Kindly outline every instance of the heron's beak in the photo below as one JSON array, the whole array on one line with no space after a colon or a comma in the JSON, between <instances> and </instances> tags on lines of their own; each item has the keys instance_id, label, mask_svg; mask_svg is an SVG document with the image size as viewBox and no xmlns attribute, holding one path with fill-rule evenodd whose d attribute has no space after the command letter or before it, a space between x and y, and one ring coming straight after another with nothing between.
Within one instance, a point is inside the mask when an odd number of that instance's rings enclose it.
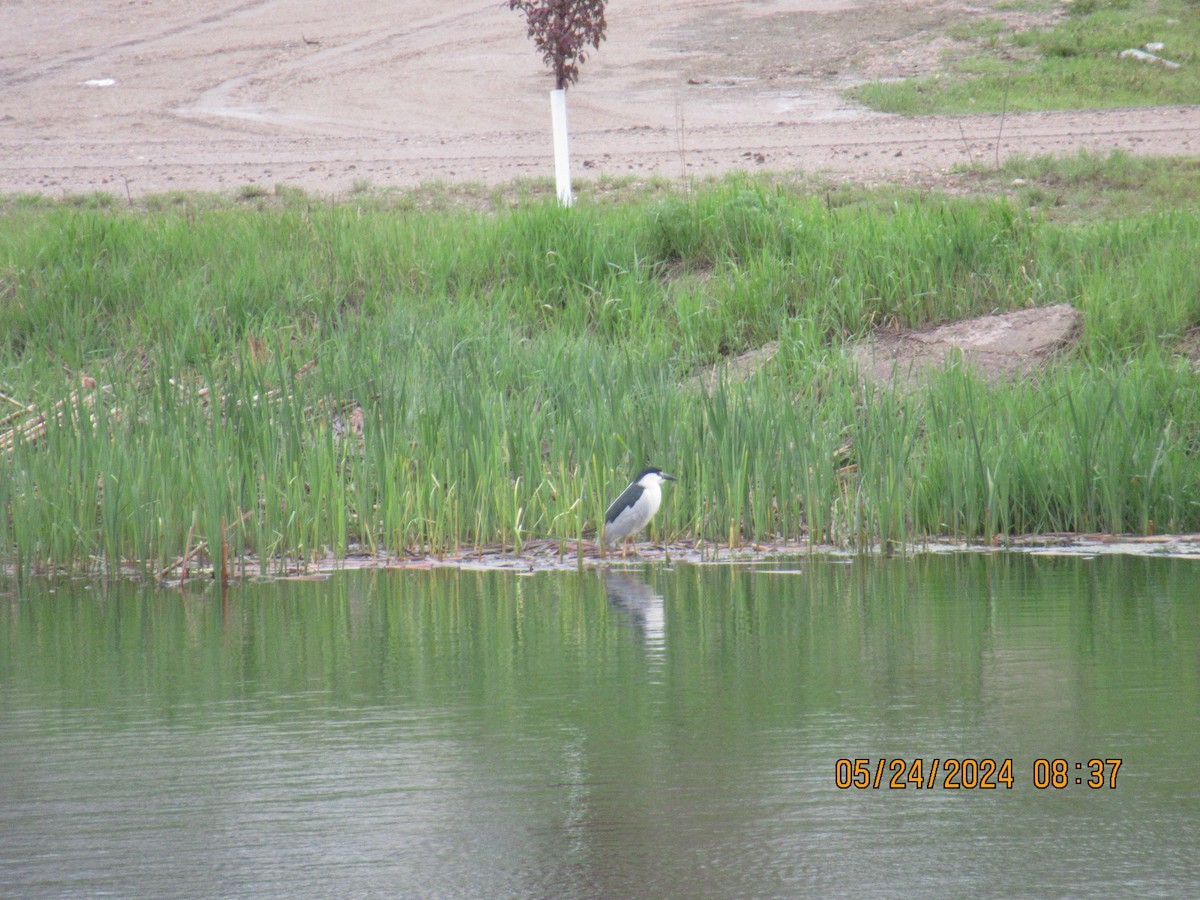
<instances>
[{"instance_id":1,"label":"heron's beak","mask_svg":"<svg viewBox=\"0 0 1200 900\"><path fill-rule=\"evenodd\" d=\"M660 473L662 478L665 480L669 480L673 481L676 480L675 476L665 473Z\"/></svg>"}]
</instances>

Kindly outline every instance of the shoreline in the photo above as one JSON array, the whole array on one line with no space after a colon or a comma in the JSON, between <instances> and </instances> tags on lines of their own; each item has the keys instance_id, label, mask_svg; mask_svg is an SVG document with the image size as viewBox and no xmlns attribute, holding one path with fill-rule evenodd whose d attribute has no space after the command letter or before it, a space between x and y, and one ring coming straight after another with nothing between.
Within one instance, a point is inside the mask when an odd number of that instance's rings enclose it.
<instances>
[{"instance_id":1,"label":"shoreline","mask_svg":"<svg viewBox=\"0 0 1200 900\"><path fill-rule=\"evenodd\" d=\"M981 543L942 536L925 538L901 547L873 543L867 550L798 541L749 542L737 547L705 541L688 541L666 544L646 542L625 556L618 552L601 553L595 541L582 541L582 547L571 541L534 540L526 542L519 552L496 545L439 554L413 551L399 554L374 554L351 551L343 557L326 556L303 563L293 560L263 574L257 557L247 556L230 562L225 587L249 581L323 580L343 571L411 571L510 572L521 575L574 571L622 571L662 566L755 566L793 561L848 561L865 558L906 558L924 555L1007 553L1060 557L1135 556L1200 560L1200 533L1149 535L1090 533L1025 534ZM62 570L27 570L25 578L125 579L154 581L161 588L178 588L219 580L219 565L206 558L197 565L194 560L183 570L179 560L152 577L129 565L111 573ZM13 567L5 567L5 577L17 578Z\"/></svg>"}]
</instances>

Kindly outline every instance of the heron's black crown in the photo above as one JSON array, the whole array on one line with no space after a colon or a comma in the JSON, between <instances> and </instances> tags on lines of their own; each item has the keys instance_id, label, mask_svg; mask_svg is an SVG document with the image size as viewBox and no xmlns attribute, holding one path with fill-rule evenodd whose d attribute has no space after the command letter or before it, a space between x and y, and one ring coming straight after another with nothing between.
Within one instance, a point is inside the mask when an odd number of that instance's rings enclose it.
<instances>
[{"instance_id":1,"label":"heron's black crown","mask_svg":"<svg viewBox=\"0 0 1200 900\"><path fill-rule=\"evenodd\" d=\"M675 480L673 476L665 474L659 467L650 466L645 468L634 477L633 484L639 481L648 474L658 474L665 480Z\"/></svg>"}]
</instances>

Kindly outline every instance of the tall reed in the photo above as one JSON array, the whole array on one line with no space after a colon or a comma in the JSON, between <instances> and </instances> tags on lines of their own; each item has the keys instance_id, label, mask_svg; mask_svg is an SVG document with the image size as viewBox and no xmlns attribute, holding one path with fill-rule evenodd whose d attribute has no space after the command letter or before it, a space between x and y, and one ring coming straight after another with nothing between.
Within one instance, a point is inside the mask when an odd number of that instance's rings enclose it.
<instances>
[{"instance_id":1,"label":"tall reed","mask_svg":"<svg viewBox=\"0 0 1200 900\"><path fill-rule=\"evenodd\" d=\"M76 396L36 439L15 435L0 473L0 547L13 566L161 571L202 544L214 553L224 520L232 552L256 557L261 571L333 553L444 553L497 543L516 551L536 537L566 542L595 535L606 505L639 467L654 462L678 476L649 532L653 538L735 542L803 538L860 545L946 533L979 540L1014 532L1200 530L1197 375L1170 353L1171 341L1200 320L1200 272L1190 262L1200 231L1200 215L1187 208L1080 226L1036 220L1003 201L937 197L839 202L739 177L688 195L564 210L545 202L491 214L458 210L418 213L354 203L132 211L10 207L0 218L0 391L42 411ZM990 386L953 366L915 393L865 390L845 355L845 344L882 322L920 325L987 310L1070 301L1084 313L1083 341L1068 358L1036 379ZM701 367L776 340L772 362L751 379L722 376L710 390L693 379ZM98 384L81 390L81 372Z\"/></svg>"}]
</instances>

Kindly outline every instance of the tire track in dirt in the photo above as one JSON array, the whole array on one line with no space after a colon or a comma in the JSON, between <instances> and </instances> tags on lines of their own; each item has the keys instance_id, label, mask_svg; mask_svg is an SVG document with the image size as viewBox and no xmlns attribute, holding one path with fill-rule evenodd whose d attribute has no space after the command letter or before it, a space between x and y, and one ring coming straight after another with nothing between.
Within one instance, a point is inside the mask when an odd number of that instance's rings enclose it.
<instances>
[{"instance_id":1,"label":"tire track in dirt","mask_svg":"<svg viewBox=\"0 0 1200 900\"><path fill-rule=\"evenodd\" d=\"M239 119L289 129L342 134L348 127L369 130L380 130L362 121L346 122L337 118L271 109L272 95L284 85L303 85L377 66L381 55L400 63L414 64L423 58L453 53L466 54L472 50L472 39L461 35L464 28L480 18L481 10L434 15L415 22L406 23L404 29L368 34L322 49L315 49L299 58L269 62L254 71L228 79L201 93L194 102L174 110L179 116ZM322 42L315 40L309 46L320 46Z\"/></svg>"},{"instance_id":2,"label":"tire track in dirt","mask_svg":"<svg viewBox=\"0 0 1200 900\"><path fill-rule=\"evenodd\" d=\"M364 184L409 186L431 180L501 183L517 177L552 176L546 72L525 34L524 20L499 0L474 0L432 10L426 0L351 0L335 5L319 0L193 1L172 21L159 4L122 0L50 0L5 6L14 30L9 68L0 85L0 191L60 194L104 190L137 195L179 189L231 191L247 184L284 184L335 195ZM838 91L859 78L911 73L937 61L939 28L954 17L992 15L1004 4L982 0L969 7L944 0L768 0L750 5L729 0L609 0L609 35L569 95L574 176L642 175L703 177L737 169L824 172L843 178L937 181L954 165L1006 157L1120 148L1136 154L1194 155L1200 138L1200 107L1036 113L996 116L905 118L871 113L841 99ZM80 82L99 74L115 78L114 87L84 87ZM38 15L41 11L72 27L54 30Z\"/></svg>"},{"instance_id":3,"label":"tire track in dirt","mask_svg":"<svg viewBox=\"0 0 1200 900\"><path fill-rule=\"evenodd\" d=\"M67 69L97 64L106 57L124 53L143 51L160 42L188 37L207 27L224 24L232 18L259 8L271 5L277 0L250 0L231 9L202 15L152 33L126 38L116 35L114 40L95 45L85 50L64 52L36 64L22 67L18 64L14 69L1 72L5 87L14 87L57 75ZM42 12L53 14L53 9Z\"/></svg>"}]
</instances>

